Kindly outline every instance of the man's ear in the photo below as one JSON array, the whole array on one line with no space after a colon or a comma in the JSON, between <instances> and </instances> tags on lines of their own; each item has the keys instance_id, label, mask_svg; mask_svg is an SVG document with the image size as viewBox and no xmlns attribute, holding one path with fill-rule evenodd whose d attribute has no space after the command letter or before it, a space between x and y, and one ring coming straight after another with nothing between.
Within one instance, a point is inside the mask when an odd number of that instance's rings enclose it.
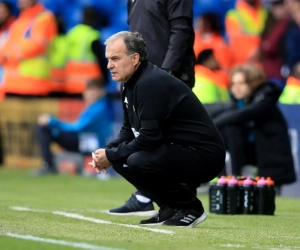
<instances>
[{"instance_id":1,"label":"man's ear","mask_svg":"<svg viewBox=\"0 0 300 250\"><path fill-rule=\"evenodd\" d=\"M134 66L135 66L139 63L140 59L140 55L137 53L135 53L132 57L132 58L134 62Z\"/></svg>"}]
</instances>

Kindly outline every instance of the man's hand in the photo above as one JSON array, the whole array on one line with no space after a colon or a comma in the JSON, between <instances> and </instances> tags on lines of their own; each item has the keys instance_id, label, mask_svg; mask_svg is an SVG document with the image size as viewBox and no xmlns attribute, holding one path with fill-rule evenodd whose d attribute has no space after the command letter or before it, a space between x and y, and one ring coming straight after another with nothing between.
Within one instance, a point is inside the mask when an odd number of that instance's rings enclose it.
<instances>
[{"instance_id":1,"label":"man's hand","mask_svg":"<svg viewBox=\"0 0 300 250\"><path fill-rule=\"evenodd\" d=\"M42 114L42 115L38 117L37 123L40 125L44 126L49 124L50 120L50 115L48 114Z\"/></svg>"},{"instance_id":2,"label":"man's hand","mask_svg":"<svg viewBox=\"0 0 300 250\"><path fill-rule=\"evenodd\" d=\"M88 164L92 165L96 172L99 174L102 172L107 173L106 167L107 168L111 166L111 164L108 160L106 156L106 154L105 149L99 149L94 152L96 153L92 153L92 157L93 159L91 163Z\"/></svg>"}]
</instances>

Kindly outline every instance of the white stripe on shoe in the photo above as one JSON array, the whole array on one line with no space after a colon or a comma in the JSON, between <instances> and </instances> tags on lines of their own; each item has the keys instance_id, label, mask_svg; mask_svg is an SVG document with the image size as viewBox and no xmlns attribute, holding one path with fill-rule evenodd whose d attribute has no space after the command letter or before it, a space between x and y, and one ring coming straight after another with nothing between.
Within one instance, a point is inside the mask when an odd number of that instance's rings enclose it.
<instances>
[{"instance_id":1,"label":"white stripe on shoe","mask_svg":"<svg viewBox=\"0 0 300 250\"><path fill-rule=\"evenodd\" d=\"M204 212L202 215L191 224L188 226L186 226L190 228L194 227L202 222L206 220L207 216L208 215Z\"/></svg>"}]
</instances>

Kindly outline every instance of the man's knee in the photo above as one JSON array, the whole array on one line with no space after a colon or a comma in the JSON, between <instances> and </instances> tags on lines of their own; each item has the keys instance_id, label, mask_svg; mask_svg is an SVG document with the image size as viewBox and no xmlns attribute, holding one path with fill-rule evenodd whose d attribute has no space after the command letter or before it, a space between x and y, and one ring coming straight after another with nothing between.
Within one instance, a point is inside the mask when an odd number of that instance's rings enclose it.
<instances>
[{"instance_id":1,"label":"man's knee","mask_svg":"<svg viewBox=\"0 0 300 250\"><path fill-rule=\"evenodd\" d=\"M159 164L154 163L151 158L147 158L143 152L138 152L133 154L129 157L127 161L128 169L129 173L133 176L141 178L157 178L166 174L164 170L159 167L158 168Z\"/></svg>"},{"instance_id":2,"label":"man's knee","mask_svg":"<svg viewBox=\"0 0 300 250\"><path fill-rule=\"evenodd\" d=\"M146 170L147 168L146 160L145 158L141 156L140 152L139 152L132 154L127 160L128 171L135 174L139 174Z\"/></svg>"}]
</instances>

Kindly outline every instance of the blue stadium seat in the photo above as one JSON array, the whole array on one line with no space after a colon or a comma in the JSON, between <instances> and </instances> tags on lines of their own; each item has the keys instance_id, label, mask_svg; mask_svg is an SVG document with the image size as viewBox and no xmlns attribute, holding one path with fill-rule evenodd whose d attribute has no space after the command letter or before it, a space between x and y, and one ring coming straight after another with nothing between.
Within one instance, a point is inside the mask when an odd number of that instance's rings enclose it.
<instances>
[{"instance_id":1,"label":"blue stadium seat","mask_svg":"<svg viewBox=\"0 0 300 250\"><path fill-rule=\"evenodd\" d=\"M78 5L82 7L89 6L93 6L98 9L103 13L108 13L112 10L113 10L115 6L116 0L75 0L75 1Z\"/></svg>"},{"instance_id":2,"label":"blue stadium seat","mask_svg":"<svg viewBox=\"0 0 300 250\"><path fill-rule=\"evenodd\" d=\"M68 8L64 8L62 13L63 15L63 17L66 27L67 32L69 30L73 27L81 22L82 18L82 9L80 6L72 5L74 6L70 5L69 4Z\"/></svg>"},{"instance_id":3,"label":"blue stadium seat","mask_svg":"<svg viewBox=\"0 0 300 250\"><path fill-rule=\"evenodd\" d=\"M129 30L129 27L127 21L128 17L127 8L123 6L122 7L118 7L117 9L113 11L110 17L110 25L113 26L119 26L120 28L120 30Z\"/></svg>"},{"instance_id":4,"label":"blue stadium seat","mask_svg":"<svg viewBox=\"0 0 300 250\"><path fill-rule=\"evenodd\" d=\"M223 4L222 2L224 1L220 0L194 0L194 16L196 17L205 13L209 12L220 13L222 10L222 6L221 8L219 7Z\"/></svg>"},{"instance_id":5,"label":"blue stadium seat","mask_svg":"<svg viewBox=\"0 0 300 250\"><path fill-rule=\"evenodd\" d=\"M65 4L64 6L64 1L59 1L47 0L43 0L41 1L46 8L56 14L60 13L62 9L62 8L66 8Z\"/></svg>"},{"instance_id":6,"label":"blue stadium seat","mask_svg":"<svg viewBox=\"0 0 300 250\"><path fill-rule=\"evenodd\" d=\"M226 12L230 9L234 8L235 6L235 4L237 0L223 0L222 3L223 1L223 6L224 12Z\"/></svg>"},{"instance_id":7,"label":"blue stadium seat","mask_svg":"<svg viewBox=\"0 0 300 250\"><path fill-rule=\"evenodd\" d=\"M117 25L118 26L110 26L105 28L101 30L100 29L101 34L101 38L100 38L102 42L103 42L112 35L120 31L122 31L122 27L121 27Z\"/></svg>"}]
</instances>

